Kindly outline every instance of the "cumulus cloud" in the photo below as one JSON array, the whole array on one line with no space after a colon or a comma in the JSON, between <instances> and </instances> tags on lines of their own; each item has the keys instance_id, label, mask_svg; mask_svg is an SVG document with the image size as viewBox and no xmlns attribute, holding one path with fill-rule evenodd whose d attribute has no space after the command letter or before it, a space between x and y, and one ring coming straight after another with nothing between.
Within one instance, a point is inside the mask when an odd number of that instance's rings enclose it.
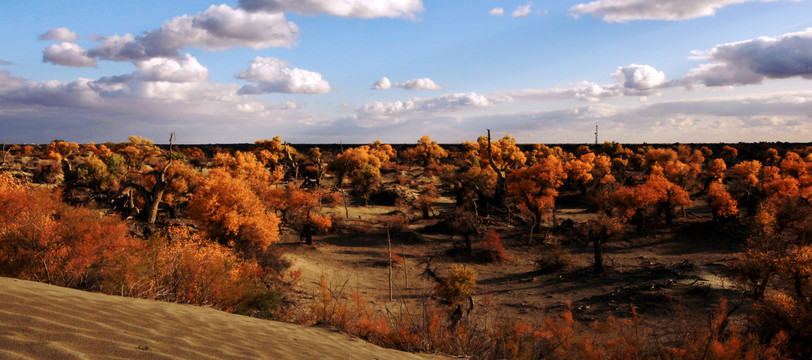
<instances>
[{"instance_id":1,"label":"cumulus cloud","mask_svg":"<svg viewBox=\"0 0 812 360\"><path fill-rule=\"evenodd\" d=\"M241 71L236 77L257 84L255 85L246 85L240 89L240 94L283 93L308 94L322 94L332 91L328 82L324 80L322 74L302 69L288 67L288 62L275 58L268 58L256 57L251 63L248 68Z\"/></svg>"},{"instance_id":2,"label":"cumulus cloud","mask_svg":"<svg viewBox=\"0 0 812 360\"><path fill-rule=\"evenodd\" d=\"M500 7L496 7L489 11L489 14L495 16L500 16L504 14L504 9Z\"/></svg>"},{"instance_id":3,"label":"cumulus cloud","mask_svg":"<svg viewBox=\"0 0 812 360\"><path fill-rule=\"evenodd\" d=\"M45 33L38 36L38 40L46 40L66 42L74 42L78 41L77 33L72 31L67 28L63 27L51 29Z\"/></svg>"},{"instance_id":4,"label":"cumulus cloud","mask_svg":"<svg viewBox=\"0 0 812 360\"><path fill-rule=\"evenodd\" d=\"M664 20L675 21L715 15L716 10L732 4L757 1L767 2L776 0L659 0L655 1L645 0L599 0L591 2L578 4L570 8L569 13L576 18L580 15L588 14L607 22L623 22L637 20Z\"/></svg>"},{"instance_id":5,"label":"cumulus cloud","mask_svg":"<svg viewBox=\"0 0 812 360\"><path fill-rule=\"evenodd\" d=\"M532 11L532 7L533 3L529 2L524 5L519 6L512 12L511 16L514 18L523 18L529 15Z\"/></svg>"},{"instance_id":6,"label":"cumulus cloud","mask_svg":"<svg viewBox=\"0 0 812 360\"><path fill-rule=\"evenodd\" d=\"M298 26L292 22L287 21L283 13L250 12L240 8L233 8L227 5L212 5L206 11L193 15L182 15L166 21L159 29L151 30L136 37L131 34L117 35L101 38L98 46L88 51L89 56L105 60L122 61L135 61L158 57L169 57L178 56L177 50L186 47L195 47L210 50L223 50L235 47L246 47L257 49L272 47L291 47L299 33Z\"/></svg>"},{"instance_id":7,"label":"cumulus cloud","mask_svg":"<svg viewBox=\"0 0 812 360\"><path fill-rule=\"evenodd\" d=\"M379 17L398 18L414 18L416 14L424 10L421 0L344 0L340 1L328 0L239 0L239 6L250 11L283 12L287 11L310 15L320 13L344 17L373 18Z\"/></svg>"},{"instance_id":8,"label":"cumulus cloud","mask_svg":"<svg viewBox=\"0 0 812 360\"><path fill-rule=\"evenodd\" d=\"M693 70L683 79L686 85L690 86L697 83L707 86L721 86L759 84L765 79L780 79L798 77L812 80L812 28L808 28L803 31L785 34L775 37L760 37L756 39L719 45L708 51L702 52L695 52L697 59L711 60L709 64L703 64Z\"/></svg>"},{"instance_id":9,"label":"cumulus cloud","mask_svg":"<svg viewBox=\"0 0 812 360\"><path fill-rule=\"evenodd\" d=\"M381 79L377 81L372 85L371 89L378 90L387 90L391 88L392 84L390 80L386 77L382 77Z\"/></svg>"},{"instance_id":10,"label":"cumulus cloud","mask_svg":"<svg viewBox=\"0 0 812 360\"><path fill-rule=\"evenodd\" d=\"M147 60L136 62L136 65L143 80L148 81L186 82L198 82L205 81L208 77L208 69L200 64L194 56L187 54L182 58L160 58L158 57Z\"/></svg>"},{"instance_id":11,"label":"cumulus cloud","mask_svg":"<svg viewBox=\"0 0 812 360\"><path fill-rule=\"evenodd\" d=\"M667 85L667 81L665 73L657 70L652 66L646 65L631 64L631 65L620 67L612 76L618 84L622 85L623 89L627 90L627 95L648 95L651 91Z\"/></svg>"},{"instance_id":12,"label":"cumulus cloud","mask_svg":"<svg viewBox=\"0 0 812 360\"><path fill-rule=\"evenodd\" d=\"M68 42L63 42L59 44L54 44L42 50L43 56L43 61L57 65L76 67L96 67L97 63L95 59L89 56L87 50L76 44Z\"/></svg>"},{"instance_id":13,"label":"cumulus cloud","mask_svg":"<svg viewBox=\"0 0 812 360\"><path fill-rule=\"evenodd\" d=\"M418 78L403 82L395 83L394 86L399 87L410 90L441 90L444 88L429 78Z\"/></svg>"},{"instance_id":14,"label":"cumulus cloud","mask_svg":"<svg viewBox=\"0 0 812 360\"><path fill-rule=\"evenodd\" d=\"M418 78L409 80L404 82L393 83L386 77L384 77L377 81L372 85L372 89L377 90L387 90L393 87L398 87L409 90L443 90L444 88L429 78Z\"/></svg>"}]
</instances>

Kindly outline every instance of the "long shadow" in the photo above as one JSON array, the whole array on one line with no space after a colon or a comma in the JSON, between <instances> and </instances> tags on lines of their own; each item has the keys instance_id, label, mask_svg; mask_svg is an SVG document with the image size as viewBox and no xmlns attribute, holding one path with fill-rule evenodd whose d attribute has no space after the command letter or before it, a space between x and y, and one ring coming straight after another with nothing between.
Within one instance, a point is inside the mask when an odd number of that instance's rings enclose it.
<instances>
[{"instance_id":1,"label":"long shadow","mask_svg":"<svg viewBox=\"0 0 812 360\"><path fill-rule=\"evenodd\" d=\"M541 270L535 270L519 273L510 274L500 277L491 278L478 281L477 280L477 284L482 285L490 285L513 281L517 281L535 277L549 273L545 271Z\"/></svg>"},{"instance_id":2,"label":"long shadow","mask_svg":"<svg viewBox=\"0 0 812 360\"><path fill-rule=\"evenodd\" d=\"M360 235L354 236L350 235L334 236L326 237L319 240L321 242L336 246L349 247L382 247L386 246L386 234L381 235Z\"/></svg>"}]
</instances>

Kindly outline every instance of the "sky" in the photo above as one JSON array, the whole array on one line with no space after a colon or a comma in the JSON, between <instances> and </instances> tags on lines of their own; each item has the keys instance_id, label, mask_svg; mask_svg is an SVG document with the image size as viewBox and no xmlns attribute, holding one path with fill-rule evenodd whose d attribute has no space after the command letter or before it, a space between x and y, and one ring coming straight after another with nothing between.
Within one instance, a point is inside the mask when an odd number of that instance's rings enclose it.
<instances>
[{"instance_id":1,"label":"sky","mask_svg":"<svg viewBox=\"0 0 812 360\"><path fill-rule=\"evenodd\" d=\"M509 134L520 143L592 143L597 123L600 142L643 143L753 142L758 141L812 142L812 0L651 0L499 1L477 0L237 0L233 1L167 0L2 0L0 10L0 141L7 143L46 143L56 139L85 143L119 142L134 134L165 144L173 131L179 144L244 143L277 136L294 143L414 143L425 134L442 143L470 142L490 129L496 138Z\"/></svg>"}]
</instances>

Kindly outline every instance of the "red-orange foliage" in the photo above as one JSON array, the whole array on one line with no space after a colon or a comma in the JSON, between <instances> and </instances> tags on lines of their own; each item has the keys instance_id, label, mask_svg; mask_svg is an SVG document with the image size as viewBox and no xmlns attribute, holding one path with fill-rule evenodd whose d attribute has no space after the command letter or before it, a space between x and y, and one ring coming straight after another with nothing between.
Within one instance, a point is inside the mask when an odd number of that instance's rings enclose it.
<instances>
[{"instance_id":1,"label":"red-orange foliage","mask_svg":"<svg viewBox=\"0 0 812 360\"><path fill-rule=\"evenodd\" d=\"M714 212L714 217L718 217L724 219L734 216L738 213L738 205L736 199L735 201L720 182L713 181L709 186L707 196L709 205Z\"/></svg>"},{"instance_id":2,"label":"red-orange foliage","mask_svg":"<svg viewBox=\"0 0 812 360\"><path fill-rule=\"evenodd\" d=\"M509 258L502 244L499 234L494 231L489 231L483 238L480 243L481 248L483 249L488 260L493 261L500 261Z\"/></svg>"},{"instance_id":3,"label":"red-orange foliage","mask_svg":"<svg viewBox=\"0 0 812 360\"><path fill-rule=\"evenodd\" d=\"M620 215L628 220L636 216L651 216L654 214L643 214L643 212L650 212L663 213L668 224L674 216L673 211L675 207L688 205L692 203L687 192L679 186L670 182L660 174L652 173L648 178L646 183L632 187L622 187L611 196Z\"/></svg>"},{"instance_id":4,"label":"red-orange foliage","mask_svg":"<svg viewBox=\"0 0 812 360\"><path fill-rule=\"evenodd\" d=\"M0 174L0 274L30 280L34 280L57 285L96 289L104 275L104 260L119 248L128 246L131 241L126 225L119 220L109 217L102 217L88 209L71 207L61 202L57 196L44 189L35 189L23 184L16 184L8 174Z\"/></svg>"},{"instance_id":5,"label":"red-orange foliage","mask_svg":"<svg viewBox=\"0 0 812 360\"><path fill-rule=\"evenodd\" d=\"M544 212L555 207L555 198L558 194L557 190L567 175L560 160L553 156L549 156L545 159L541 160L534 165L516 170L508 176L508 196L519 202L521 208L530 213L534 216L534 224L530 232L541 224Z\"/></svg>"},{"instance_id":6,"label":"red-orange foliage","mask_svg":"<svg viewBox=\"0 0 812 360\"><path fill-rule=\"evenodd\" d=\"M277 188L268 192L268 196L265 200L269 207L277 211L284 222L299 232L301 238L308 244L312 244L312 237L313 233L318 231L327 232L332 226L332 221L329 217L319 213L318 209L321 199L325 197L325 193L317 191L310 191L290 185L282 189Z\"/></svg>"}]
</instances>

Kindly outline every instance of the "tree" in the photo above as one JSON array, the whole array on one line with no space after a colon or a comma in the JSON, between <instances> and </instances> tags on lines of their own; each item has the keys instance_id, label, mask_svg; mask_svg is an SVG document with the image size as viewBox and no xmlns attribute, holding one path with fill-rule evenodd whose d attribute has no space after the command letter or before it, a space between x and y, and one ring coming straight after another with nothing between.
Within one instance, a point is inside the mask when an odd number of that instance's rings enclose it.
<instances>
[{"instance_id":1,"label":"tree","mask_svg":"<svg viewBox=\"0 0 812 360\"><path fill-rule=\"evenodd\" d=\"M233 176L223 168L216 168L211 170L208 176L200 186L189 204L189 216L200 224L213 239L238 251L249 256L263 252L272 244L278 241L279 218L267 209L260 199L246 182Z\"/></svg>"},{"instance_id":2,"label":"tree","mask_svg":"<svg viewBox=\"0 0 812 360\"><path fill-rule=\"evenodd\" d=\"M70 160L71 155L79 151L79 145L76 143L71 143L60 140L54 140L47 145L44 151L46 158L54 160L63 164L64 170L65 172L73 170L73 165Z\"/></svg>"},{"instance_id":3,"label":"tree","mask_svg":"<svg viewBox=\"0 0 812 360\"><path fill-rule=\"evenodd\" d=\"M254 152L257 158L261 163L270 167L271 169L276 170L284 174L285 170L279 169L279 165L287 164L290 169L294 171L294 177L298 177L298 164L299 154L293 147L286 142L283 143L279 135L270 140L265 139L255 141L255 147Z\"/></svg>"},{"instance_id":4,"label":"tree","mask_svg":"<svg viewBox=\"0 0 812 360\"><path fill-rule=\"evenodd\" d=\"M763 197L763 193L759 176L761 172L762 166L761 162L755 160L750 161L743 161L733 166L728 173L730 181L729 188L732 196L739 202L743 202L747 210L747 216L753 216L756 214L757 208L760 201Z\"/></svg>"},{"instance_id":5,"label":"tree","mask_svg":"<svg viewBox=\"0 0 812 360\"><path fill-rule=\"evenodd\" d=\"M564 164L564 168L566 172L566 179L574 184L585 196L587 189L587 184L593 181L594 177L592 173L595 165L595 153L588 152L575 159L571 159Z\"/></svg>"},{"instance_id":6,"label":"tree","mask_svg":"<svg viewBox=\"0 0 812 360\"><path fill-rule=\"evenodd\" d=\"M369 196L372 191L378 188L381 176L380 169L369 163L363 163L360 168L354 170L351 174L351 182L358 194L361 195L364 201L364 205L367 206L369 201Z\"/></svg>"},{"instance_id":7,"label":"tree","mask_svg":"<svg viewBox=\"0 0 812 360\"><path fill-rule=\"evenodd\" d=\"M557 190L567 176L559 159L552 155L531 166L513 171L508 178L508 196L519 203L520 209L533 215L534 222L530 230L530 238L528 243L532 242L534 229L540 229L544 213L555 207L555 198L558 194Z\"/></svg>"},{"instance_id":8,"label":"tree","mask_svg":"<svg viewBox=\"0 0 812 360\"><path fill-rule=\"evenodd\" d=\"M713 211L713 219L728 219L738 214L738 206L737 202L725 189L721 182L712 182L709 187L707 195L709 205Z\"/></svg>"},{"instance_id":9,"label":"tree","mask_svg":"<svg viewBox=\"0 0 812 360\"><path fill-rule=\"evenodd\" d=\"M341 187L345 175L351 175L365 164L372 168L379 169L383 163L387 162L397 154L390 145L382 144L379 140L374 143L354 148L347 149L336 157L333 161L328 164L328 170L336 175L337 181L336 187ZM363 172L369 173L369 169Z\"/></svg>"},{"instance_id":10,"label":"tree","mask_svg":"<svg viewBox=\"0 0 812 360\"><path fill-rule=\"evenodd\" d=\"M645 183L631 187L622 186L610 196L619 215L629 221L637 222L638 228L642 226L644 221L653 216L661 214L665 217L667 224L671 224L674 214L674 207L689 205L691 201L687 192L679 186L668 181L661 173L660 169L656 167L654 172L650 175Z\"/></svg>"},{"instance_id":11,"label":"tree","mask_svg":"<svg viewBox=\"0 0 812 360\"><path fill-rule=\"evenodd\" d=\"M439 145L436 141L432 141L428 135L424 135L417 141L418 145L406 151L406 157L413 159L421 164L425 167L438 161L448 156L448 152Z\"/></svg>"},{"instance_id":12,"label":"tree","mask_svg":"<svg viewBox=\"0 0 812 360\"><path fill-rule=\"evenodd\" d=\"M463 235L467 252L469 256L473 257L473 253L472 238L480 233L481 229L478 216L471 212L467 211L463 208L457 207L448 220L448 225L452 232L452 239L455 234Z\"/></svg>"},{"instance_id":13,"label":"tree","mask_svg":"<svg viewBox=\"0 0 812 360\"><path fill-rule=\"evenodd\" d=\"M332 223L329 217L323 215L318 212L322 192L317 190L307 190L290 185L282 189L276 189L272 191L271 200L268 206L280 213L280 219L295 230L299 232L300 239L304 240L307 245L313 245L313 235L314 231L327 231L332 227Z\"/></svg>"},{"instance_id":14,"label":"tree","mask_svg":"<svg viewBox=\"0 0 812 360\"><path fill-rule=\"evenodd\" d=\"M526 161L526 156L516 144L516 139L508 135L497 141L491 141L490 130L488 130L487 136L480 136L476 143L468 142L464 142L463 146L466 150L470 162L474 165L478 165L483 168L489 167L496 173L496 181L493 193L493 199L494 203L500 206L504 205L504 199L506 192L505 176L508 171L521 167Z\"/></svg>"},{"instance_id":15,"label":"tree","mask_svg":"<svg viewBox=\"0 0 812 360\"><path fill-rule=\"evenodd\" d=\"M601 215L597 218L588 220L586 224L587 241L593 243L594 267L594 272L599 273L603 272L603 254L602 245L608 241L612 237L623 232L624 223L622 218L604 215Z\"/></svg>"}]
</instances>

